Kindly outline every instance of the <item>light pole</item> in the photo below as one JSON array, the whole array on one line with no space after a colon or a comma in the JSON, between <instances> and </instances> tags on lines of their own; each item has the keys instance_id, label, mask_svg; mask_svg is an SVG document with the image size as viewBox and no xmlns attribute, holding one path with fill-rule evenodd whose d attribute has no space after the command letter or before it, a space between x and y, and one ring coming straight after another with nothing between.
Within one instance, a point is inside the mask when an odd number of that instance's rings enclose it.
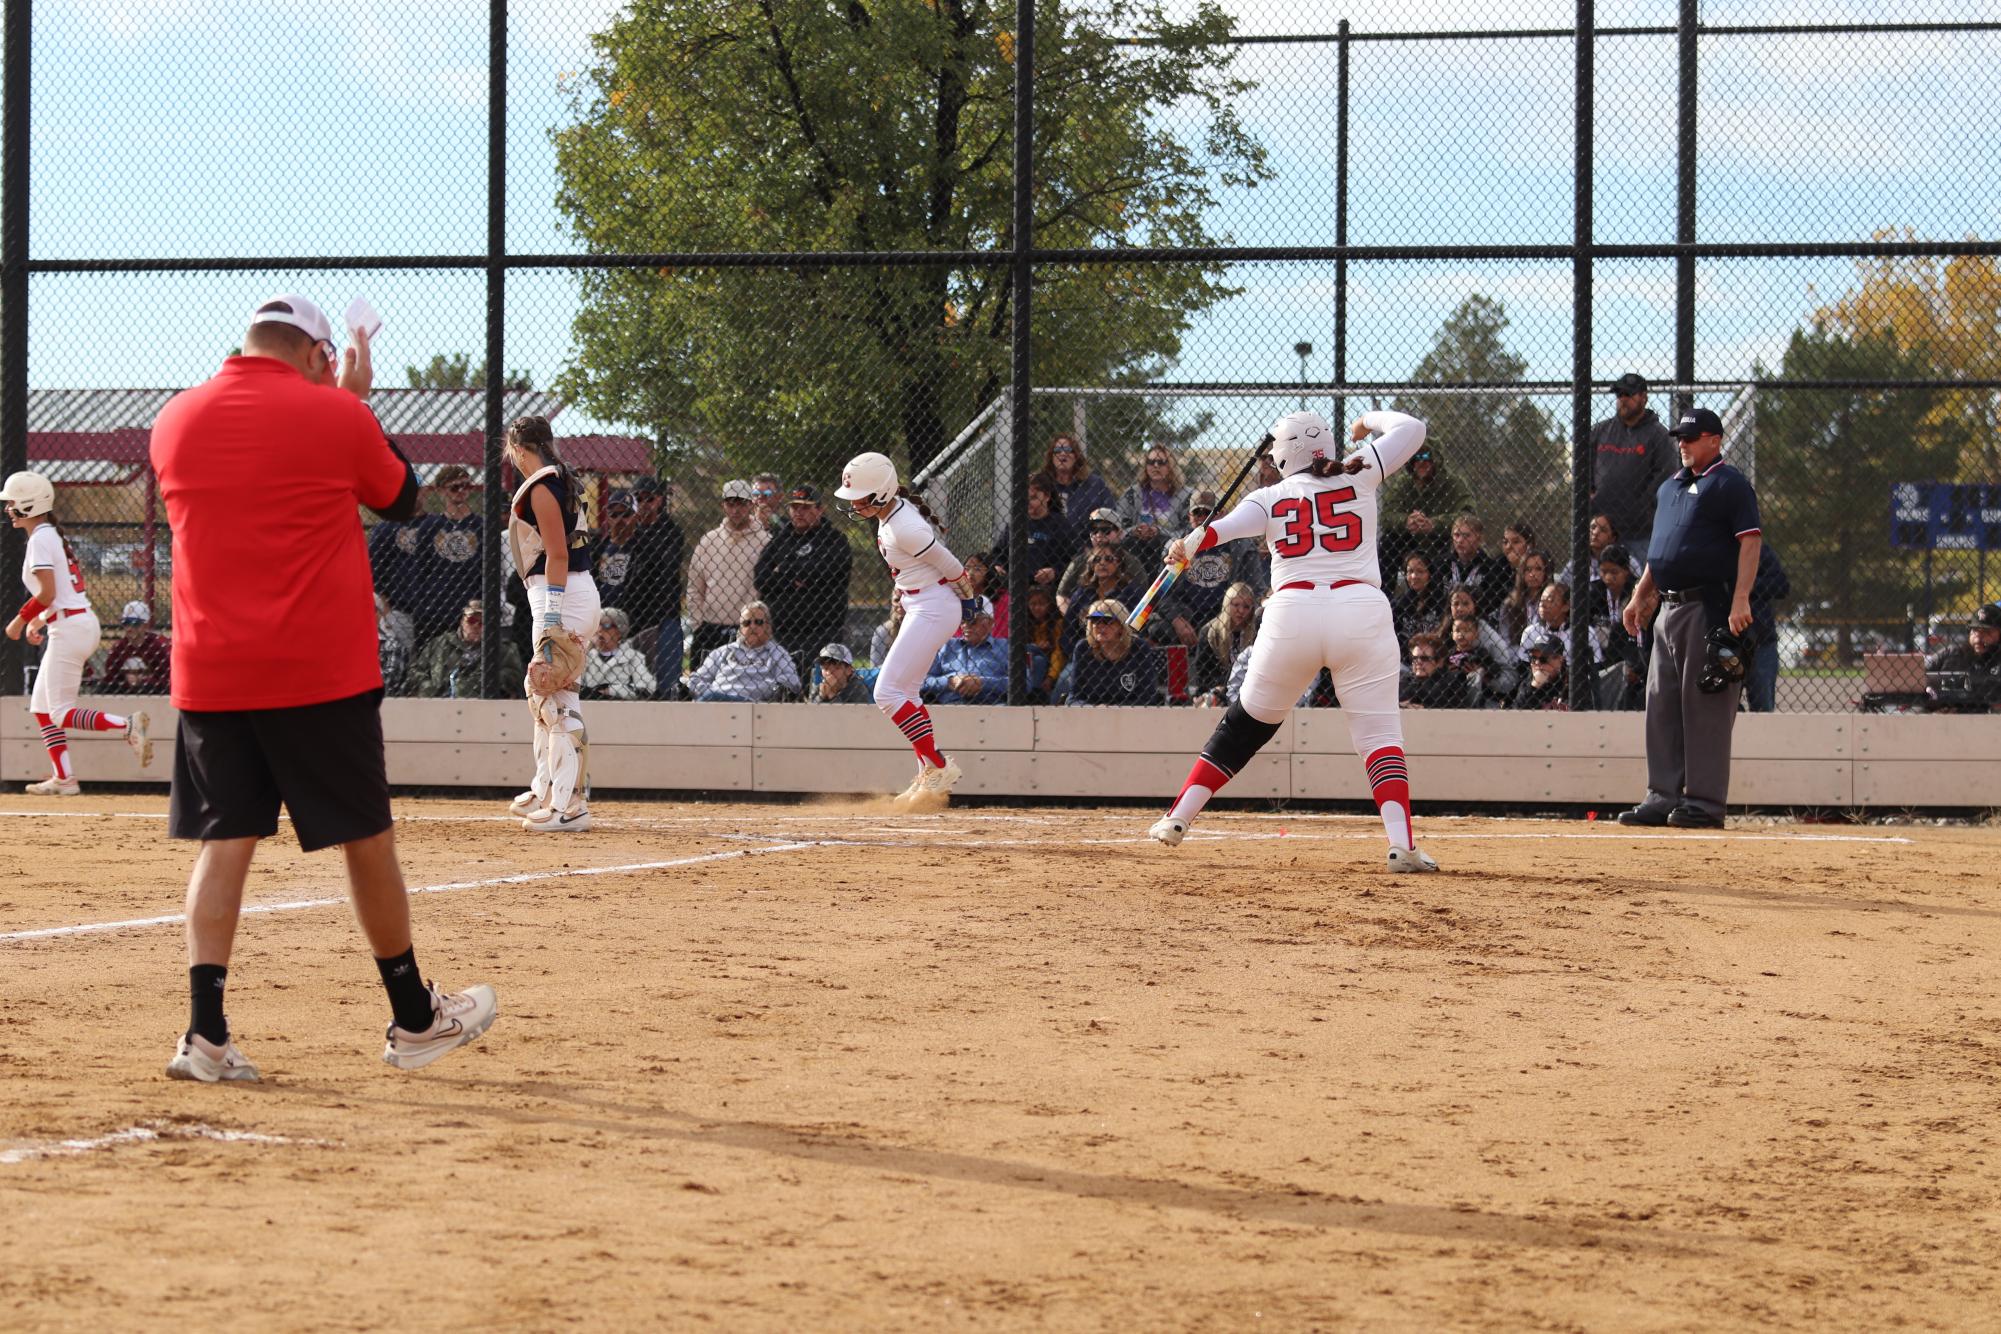
<instances>
[{"instance_id":1,"label":"light pole","mask_svg":"<svg viewBox=\"0 0 2001 1334\"><path fill-rule=\"evenodd\" d=\"M1308 381L1307 359L1313 354L1313 344L1309 341L1301 341L1294 344L1294 350L1300 361L1300 383L1303 390L1298 407L1302 412L1306 409L1305 391Z\"/></svg>"}]
</instances>

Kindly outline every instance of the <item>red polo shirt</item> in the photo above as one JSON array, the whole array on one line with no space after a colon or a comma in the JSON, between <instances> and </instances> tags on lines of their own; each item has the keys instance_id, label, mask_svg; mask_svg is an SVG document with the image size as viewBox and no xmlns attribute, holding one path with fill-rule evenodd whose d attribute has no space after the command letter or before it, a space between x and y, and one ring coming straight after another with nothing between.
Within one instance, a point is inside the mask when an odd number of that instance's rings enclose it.
<instances>
[{"instance_id":1,"label":"red polo shirt","mask_svg":"<svg viewBox=\"0 0 2001 1334\"><path fill-rule=\"evenodd\" d=\"M171 701L176 707L201 711L235 711L308 705L357 695L382 685L371 573L356 502L386 508L399 494L406 472L367 406L345 390L312 384L289 364L261 356L236 356L210 381L175 396L160 413L151 435L151 458L174 537Z\"/></svg>"}]
</instances>

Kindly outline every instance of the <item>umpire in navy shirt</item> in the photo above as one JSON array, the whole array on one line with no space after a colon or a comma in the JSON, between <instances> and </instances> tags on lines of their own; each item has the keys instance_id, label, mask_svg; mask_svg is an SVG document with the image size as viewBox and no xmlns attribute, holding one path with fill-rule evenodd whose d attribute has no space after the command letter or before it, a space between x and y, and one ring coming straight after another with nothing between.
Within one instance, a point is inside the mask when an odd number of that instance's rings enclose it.
<instances>
[{"instance_id":1,"label":"umpire in navy shirt","mask_svg":"<svg viewBox=\"0 0 2001 1334\"><path fill-rule=\"evenodd\" d=\"M1710 627L1723 622L1738 635L1754 622L1750 600L1762 543L1758 499L1748 479L1721 460L1722 425L1716 413L1699 407L1684 415L1670 434L1677 440L1683 467L1658 487L1647 567L1623 610L1623 624L1635 638L1659 606L1646 695L1647 796L1638 806L1619 815L1621 825L1721 828L1724 822L1731 754L1731 736L1742 687L1740 680L1713 694L1698 690Z\"/></svg>"}]
</instances>

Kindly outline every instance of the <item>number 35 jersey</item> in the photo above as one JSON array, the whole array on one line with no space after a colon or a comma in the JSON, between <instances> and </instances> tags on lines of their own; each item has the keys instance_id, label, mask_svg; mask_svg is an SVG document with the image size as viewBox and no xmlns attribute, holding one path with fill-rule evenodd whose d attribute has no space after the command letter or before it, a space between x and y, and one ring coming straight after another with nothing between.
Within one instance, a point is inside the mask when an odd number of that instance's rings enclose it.
<instances>
[{"instance_id":1,"label":"number 35 jersey","mask_svg":"<svg viewBox=\"0 0 2001 1334\"><path fill-rule=\"evenodd\" d=\"M1305 469L1249 495L1211 528L1218 542L1256 535L1262 538L1272 552L1271 585L1275 589L1298 582L1324 587L1340 581L1353 581L1381 587L1377 548L1379 491L1383 484L1417 452L1425 440L1426 423L1402 413L1375 410L1361 419L1377 435L1356 445L1349 457L1361 456L1367 465L1356 473L1317 477Z\"/></svg>"}]
</instances>

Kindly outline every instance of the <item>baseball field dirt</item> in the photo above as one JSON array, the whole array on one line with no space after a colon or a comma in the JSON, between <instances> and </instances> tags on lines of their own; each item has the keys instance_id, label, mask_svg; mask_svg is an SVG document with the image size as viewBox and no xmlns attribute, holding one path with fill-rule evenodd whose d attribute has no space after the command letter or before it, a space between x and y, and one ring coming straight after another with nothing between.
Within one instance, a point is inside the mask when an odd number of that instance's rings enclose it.
<instances>
[{"instance_id":1,"label":"baseball field dirt","mask_svg":"<svg viewBox=\"0 0 2001 1334\"><path fill-rule=\"evenodd\" d=\"M164 839L163 798L87 795L64 802L0 798L15 875L0 888L0 1325L9 1329L254 1328L267 1330L632 1328L1477 1329L1994 1328L2001 1305L2000 829L1733 823L1726 832L1626 831L1602 822L1419 818L1442 875L1390 877L1373 817L1213 812L1177 851L1144 841L1153 810L974 807L909 818L874 802L744 805L604 801L587 836L526 836L491 801L399 800L399 833L425 973L448 986L493 982L502 1014L482 1041L414 1074L380 1063L387 1004L342 896L338 855L301 856L285 830L260 851L230 979L230 1020L263 1084L207 1087L163 1078L187 1005L179 913L190 848Z\"/></svg>"}]
</instances>

